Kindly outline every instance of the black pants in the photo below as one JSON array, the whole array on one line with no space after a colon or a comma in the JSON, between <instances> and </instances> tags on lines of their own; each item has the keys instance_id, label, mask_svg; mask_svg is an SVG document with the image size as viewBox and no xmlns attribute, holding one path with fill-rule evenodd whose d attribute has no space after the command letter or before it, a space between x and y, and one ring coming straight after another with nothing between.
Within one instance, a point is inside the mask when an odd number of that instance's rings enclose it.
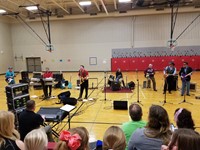
<instances>
[{"instance_id":1,"label":"black pants","mask_svg":"<svg viewBox=\"0 0 200 150\"><path fill-rule=\"evenodd\" d=\"M46 85L44 87L45 90L44 90L44 95L45 95L45 97L51 97L51 93L52 93L52 85ZM49 92L48 92L48 89L49 89ZM48 93L49 93L49 94Z\"/></svg>"},{"instance_id":2,"label":"black pants","mask_svg":"<svg viewBox=\"0 0 200 150\"><path fill-rule=\"evenodd\" d=\"M164 88L164 92L166 92L168 90L170 92L171 92L173 85L174 80L174 76L168 76L165 80Z\"/></svg>"},{"instance_id":3,"label":"black pants","mask_svg":"<svg viewBox=\"0 0 200 150\"><path fill-rule=\"evenodd\" d=\"M88 80L85 80L80 86L80 93L79 98L82 98L82 95L85 88L85 97L87 100L88 94L88 87L89 83Z\"/></svg>"},{"instance_id":4,"label":"black pants","mask_svg":"<svg viewBox=\"0 0 200 150\"><path fill-rule=\"evenodd\" d=\"M43 79L39 80L41 81L41 84L43 88L44 97L47 98L48 98L48 95L50 98L52 91L52 85L45 85L45 83ZM49 89L49 96L48 93L48 87Z\"/></svg>"}]
</instances>

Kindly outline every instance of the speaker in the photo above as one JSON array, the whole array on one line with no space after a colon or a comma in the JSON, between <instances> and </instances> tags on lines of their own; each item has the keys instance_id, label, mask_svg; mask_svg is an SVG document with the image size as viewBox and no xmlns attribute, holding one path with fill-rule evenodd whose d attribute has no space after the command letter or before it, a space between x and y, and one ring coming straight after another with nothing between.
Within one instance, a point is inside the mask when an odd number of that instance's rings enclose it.
<instances>
[{"instance_id":1,"label":"speaker","mask_svg":"<svg viewBox=\"0 0 200 150\"><path fill-rule=\"evenodd\" d=\"M111 87L112 91L117 91L121 89L121 87L120 82L113 81L111 84Z\"/></svg>"},{"instance_id":2,"label":"speaker","mask_svg":"<svg viewBox=\"0 0 200 150\"><path fill-rule=\"evenodd\" d=\"M128 83L128 86L130 90L133 90L135 87L135 83L132 81Z\"/></svg>"},{"instance_id":3,"label":"speaker","mask_svg":"<svg viewBox=\"0 0 200 150\"><path fill-rule=\"evenodd\" d=\"M127 110L128 108L128 102L126 101L114 101L114 105L113 103L114 109L119 110Z\"/></svg>"},{"instance_id":4,"label":"speaker","mask_svg":"<svg viewBox=\"0 0 200 150\"><path fill-rule=\"evenodd\" d=\"M196 91L196 83L192 83L191 81L190 86L190 90L192 91Z\"/></svg>"}]
</instances>

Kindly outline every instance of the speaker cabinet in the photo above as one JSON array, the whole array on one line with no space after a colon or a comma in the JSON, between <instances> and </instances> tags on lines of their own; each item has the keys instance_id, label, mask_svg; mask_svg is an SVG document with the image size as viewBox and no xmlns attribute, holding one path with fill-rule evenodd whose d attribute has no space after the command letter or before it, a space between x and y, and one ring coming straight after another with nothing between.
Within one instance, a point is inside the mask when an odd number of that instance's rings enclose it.
<instances>
[{"instance_id":1,"label":"speaker cabinet","mask_svg":"<svg viewBox=\"0 0 200 150\"><path fill-rule=\"evenodd\" d=\"M192 83L191 81L190 86L190 90L195 92L196 90L196 83Z\"/></svg>"},{"instance_id":2,"label":"speaker cabinet","mask_svg":"<svg viewBox=\"0 0 200 150\"><path fill-rule=\"evenodd\" d=\"M117 91L121 89L121 87L120 82L113 81L111 84L111 87L112 91Z\"/></svg>"},{"instance_id":3,"label":"speaker cabinet","mask_svg":"<svg viewBox=\"0 0 200 150\"><path fill-rule=\"evenodd\" d=\"M114 107L114 109L119 110L127 110L128 108L128 102L126 101L114 101L114 105L113 103Z\"/></svg>"}]
</instances>

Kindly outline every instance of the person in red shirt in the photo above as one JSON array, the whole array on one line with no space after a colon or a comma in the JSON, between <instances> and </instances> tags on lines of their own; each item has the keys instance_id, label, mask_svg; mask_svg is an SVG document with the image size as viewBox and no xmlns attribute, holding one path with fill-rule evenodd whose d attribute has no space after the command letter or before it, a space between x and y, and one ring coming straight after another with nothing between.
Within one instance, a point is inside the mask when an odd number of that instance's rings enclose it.
<instances>
[{"instance_id":1,"label":"person in red shirt","mask_svg":"<svg viewBox=\"0 0 200 150\"><path fill-rule=\"evenodd\" d=\"M43 89L44 93L44 99L47 99L51 97L52 89L52 85L46 85L44 81ZM48 78L53 78L53 74L50 70L49 72L49 68L47 67L46 66L46 70L43 75L43 79ZM49 93L48 91L49 88Z\"/></svg>"},{"instance_id":2,"label":"person in red shirt","mask_svg":"<svg viewBox=\"0 0 200 150\"><path fill-rule=\"evenodd\" d=\"M89 85L88 81L88 77L89 75L87 69L86 71L83 65L81 65L80 68L78 75L80 79L80 92L78 100L79 99L83 98L82 97L82 95L85 88L85 99L89 98L88 97L88 85Z\"/></svg>"}]
</instances>

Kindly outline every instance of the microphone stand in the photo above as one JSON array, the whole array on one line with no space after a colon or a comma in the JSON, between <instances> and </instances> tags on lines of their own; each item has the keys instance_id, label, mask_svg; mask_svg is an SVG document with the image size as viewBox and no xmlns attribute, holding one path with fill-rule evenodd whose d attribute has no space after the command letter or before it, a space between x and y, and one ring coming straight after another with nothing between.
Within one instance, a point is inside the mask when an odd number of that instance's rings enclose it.
<instances>
[{"instance_id":1,"label":"microphone stand","mask_svg":"<svg viewBox=\"0 0 200 150\"><path fill-rule=\"evenodd\" d=\"M107 73L108 72L104 71L104 100L106 103L107 99L107 91L106 87L107 89L106 82L107 76L106 78L107 74Z\"/></svg>"},{"instance_id":2,"label":"microphone stand","mask_svg":"<svg viewBox=\"0 0 200 150\"><path fill-rule=\"evenodd\" d=\"M138 71L136 69L137 82L137 101L133 103L137 103L143 106L143 105L139 99L139 82L138 75Z\"/></svg>"},{"instance_id":3,"label":"microphone stand","mask_svg":"<svg viewBox=\"0 0 200 150\"><path fill-rule=\"evenodd\" d=\"M187 87L186 81L187 80L183 79L184 81L182 82L185 82L181 84L184 84L184 97L183 101L182 101L179 103L177 104L186 103L193 105L194 104L190 102L186 102L186 95L185 97L186 93L186 85Z\"/></svg>"},{"instance_id":4,"label":"microphone stand","mask_svg":"<svg viewBox=\"0 0 200 150\"><path fill-rule=\"evenodd\" d=\"M163 107L166 103L172 104L174 103L167 102L166 99L166 92L168 88L167 77L165 78L164 91L164 98L163 102L161 101L160 100L160 104L161 102ZM165 87L166 84L166 89Z\"/></svg>"}]
</instances>

